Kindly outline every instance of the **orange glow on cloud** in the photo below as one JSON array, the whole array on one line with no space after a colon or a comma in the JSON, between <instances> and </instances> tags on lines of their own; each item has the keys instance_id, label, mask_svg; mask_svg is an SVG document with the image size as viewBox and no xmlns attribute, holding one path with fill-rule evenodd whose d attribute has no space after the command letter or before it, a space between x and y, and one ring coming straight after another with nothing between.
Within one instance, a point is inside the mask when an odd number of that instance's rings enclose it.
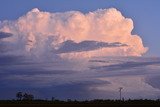
<instances>
[{"instance_id":1,"label":"orange glow on cloud","mask_svg":"<svg viewBox=\"0 0 160 107\"><path fill-rule=\"evenodd\" d=\"M29 12L25 15L14 21L5 21L0 23L0 32L8 32L13 34L13 37L3 39L3 41L9 41L14 43L15 42L20 45L24 45L22 50L27 53L38 54L42 52L45 53L47 52L47 49L52 50L57 49L61 43L67 40L72 40L76 42L79 42L87 40L91 40L110 43L117 42L128 45L127 47L123 47L103 48L87 52L83 52L65 53L58 55L64 57L72 57L85 56L89 57L96 56L140 56L147 52L148 48L144 47L141 38L137 35L132 35L131 32L134 28L132 20L123 16L120 11L116 10L115 8L105 9L101 9L91 12L84 14L77 11L73 11L61 13L57 13L41 12L36 8ZM51 36L53 41L49 41Z\"/></svg>"}]
</instances>

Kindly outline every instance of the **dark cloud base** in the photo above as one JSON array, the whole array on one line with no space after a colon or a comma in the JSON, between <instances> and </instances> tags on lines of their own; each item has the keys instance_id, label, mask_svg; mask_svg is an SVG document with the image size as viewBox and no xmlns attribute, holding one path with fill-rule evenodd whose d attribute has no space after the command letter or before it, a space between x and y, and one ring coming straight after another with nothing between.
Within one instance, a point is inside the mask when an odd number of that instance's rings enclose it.
<instances>
[{"instance_id":1,"label":"dark cloud base","mask_svg":"<svg viewBox=\"0 0 160 107\"><path fill-rule=\"evenodd\" d=\"M104 57L88 59L86 64L83 65L84 62L77 62L78 64L71 63L72 61L67 62L63 61L55 62L38 62L22 56L0 56L0 95L1 93L0 99L10 99L15 98L15 93L19 91L29 92L34 94L36 98L44 98L42 99L54 97L60 99L69 99L67 98L83 100L81 99L87 99L106 98L115 99L119 98L117 92L118 86L123 86L126 91L124 93L126 98L152 98L157 98L157 95L160 93L159 88L160 88L159 79L160 71L159 73L160 65L159 58L130 57ZM144 90L142 93L142 97L138 93L142 91L140 90L133 91L135 90L131 88L134 81L137 81L137 78L142 78L142 81L138 81L135 85L135 88L143 88L143 87L139 87L138 82L142 82L146 86L144 86ZM75 69L72 69L77 65L79 66ZM129 82L129 86L124 84L128 84ZM150 94L146 93L150 92ZM80 69L83 68L83 70Z\"/></svg>"}]
</instances>

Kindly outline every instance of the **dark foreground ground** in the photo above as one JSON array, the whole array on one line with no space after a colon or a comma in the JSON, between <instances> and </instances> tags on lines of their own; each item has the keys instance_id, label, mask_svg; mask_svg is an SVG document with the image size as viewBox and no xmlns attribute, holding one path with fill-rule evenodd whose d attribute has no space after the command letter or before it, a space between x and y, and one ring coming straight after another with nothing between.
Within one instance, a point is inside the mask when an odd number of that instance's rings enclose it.
<instances>
[{"instance_id":1,"label":"dark foreground ground","mask_svg":"<svg viewBox=\"0 0 160 107\"><path fill-rule=\"evenodd\" d=\"M113 100L100 100L84 101L61 101L57 100L53 101L37 100L29 101L23 101L11 100L3 101L5 100L1 101L0 102L0 107L160 107L160 100L155 100L157 101L151 100L129 100L125 101Z\"/></svg>"}]
</instances>

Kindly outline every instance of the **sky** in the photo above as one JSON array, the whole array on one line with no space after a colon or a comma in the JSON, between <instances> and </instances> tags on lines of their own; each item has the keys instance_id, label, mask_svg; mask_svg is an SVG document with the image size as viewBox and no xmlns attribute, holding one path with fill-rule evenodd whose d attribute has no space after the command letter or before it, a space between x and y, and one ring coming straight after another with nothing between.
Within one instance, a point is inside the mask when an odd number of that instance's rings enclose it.
<instances>
[{"instance_id":1,"label":"sky","mask_svg":"<svg viewBox=\"0 0 160 107\"><path fill-rule=\"evenodd\" d=\"M42 98L44 99L54 97L60 99L68 99L68 98L81 100L88 99L119 99L119 87L123 87L122 96L126 99L144 98L153 99L160 98L160 83L159 79L160 75L160 60L159 56L160 50L158 45L160 37L158 36L160 32L159 28L160 24L160 14L158 14L160 1L158 0L151 1L151 0L91 0L42 0L29 0L25 1L19 0L0 0L0 87L0 99L14 99L16 92L20 91L34 94L35 98Z\"/></svg>"},{"instance_id":2,"label":"sky","mask_svg":"<svg viewBox=\"0 0 160 107\"><path fill-rule=\"evenodd\" d=\"M47 0L46 1L40 0L37 1L33 0L24 1L16 0L12 1L8 0L1 0L0 7L0 20L14 20L23 15L27 12L36 7L43 11L54 12L62 12L74 10L80 11L85 13L96 10L100 8L104 9L105 8L115 7L117 9L122 12L123 15L130 18L134 21L134 29L132 32L139 35L143 40L145 46L150 48L146 54L148 56L159 56L160 50L158 43L160 38L159 33L160 35L159 27L160 23L159 18L160 20L160 15L158 14L159 10L159 5L160 1L158 0L150 1L152 0L140 0L142 1L136 0L128 0L130 1L124 0L100 0L102 1L96 0L87 0L89 1L81 0L66 0L68 1L62 0L59 1L55 0L51 0L53 1Z\"/></svg>"}]
</instances>

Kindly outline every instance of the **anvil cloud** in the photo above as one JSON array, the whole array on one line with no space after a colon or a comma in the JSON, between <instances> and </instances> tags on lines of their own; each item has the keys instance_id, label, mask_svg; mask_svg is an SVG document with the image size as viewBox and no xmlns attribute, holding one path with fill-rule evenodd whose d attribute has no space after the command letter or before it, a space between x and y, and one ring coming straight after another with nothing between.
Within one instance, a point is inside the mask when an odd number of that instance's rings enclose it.
<instances>
[{"instance_id":1,"label":"anvil cloud","mask_svg":"<svg viewBox=\"0 0 160 107\"><path fill-rule=\"evenodd\" d=\"M147 50L147 48L143 46L142 39L137 35L132 35L131 33L133 29L133 22L130 18L126 18L122 15L120 11L116 10L115 8L105 9L99 9L95 11L91 12L85 14L78 11L72 11L61 13L55 13L43 12L36 8L27 13L27 14L14 21L4 21L0 22L0 32L1 50L4 54L19 55L50 56L52 57L55 56L65 57L72 56L70 57L87 56L91 57L96 56L142 56ZM66 51L66 49L62 47L68 47L64 45L69 41L74 41L69 46L69 50ZM85 42L85 46L80 45ZM106 44L104 45L100 45L98 44ZM7 36L10 34L12 36ZM4 36L6 33L6 37Z\"/></svg>"}]
</instances>

